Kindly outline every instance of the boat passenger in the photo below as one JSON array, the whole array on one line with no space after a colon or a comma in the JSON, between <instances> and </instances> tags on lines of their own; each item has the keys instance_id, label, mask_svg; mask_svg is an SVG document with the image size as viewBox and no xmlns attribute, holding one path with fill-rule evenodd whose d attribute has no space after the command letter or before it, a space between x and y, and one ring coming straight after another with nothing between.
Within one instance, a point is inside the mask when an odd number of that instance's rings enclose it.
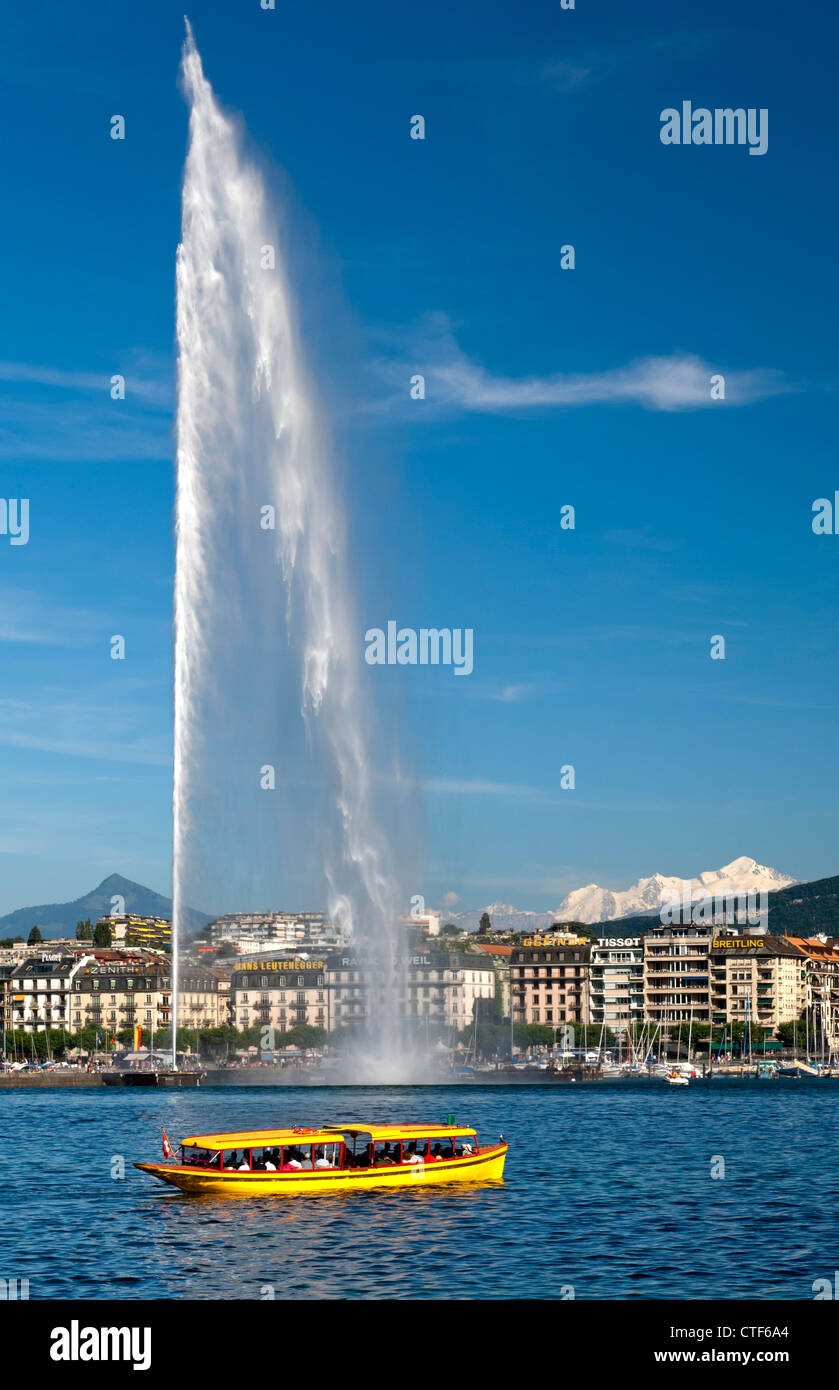
<instances>
[{"instance_id":1,"label":"boat passenger","mask_svg":"<svg viewBox=\"0 0 839 1390\"><path fill-rule=\"evenodd\" d=\"M282 1167L282 1171L293 1171L302 1169L302 1163L294 1157L293 1152L290 1153Z\"/></svg>"},{"instance_id":2,"label":"boat passenger","mask_svg":"<svg viewBox=\"0 0 839 1390\"><path fill-rule=\"evenodd\" d=\"M242 1162L238 1166L238 1171L250 1171L250 1164L248 1160L248 1156L243 1150L242 1155Z\"/></svg>"},{"instance_id":3,"label":"boat passenger","mask_svg":"<svg viewBox=\"0 0 839 1390\"><path fill-rule=\"evenodd\" d=\"M442 1151L441 1146L438 1141L433 1147L429 1158L433 1161L440 1160L442 1157Z\"/></svg>"},{"instance_id":4,"label":"boat passenger","mask_svg":"<svg viewBox=\"0 0 839 1390\"><path fill-rule=\"evenodd\" d=\"M315 1169L331 1169L333 1165L326 1156L325 1149L322 1147L315 1149L316 1156L315 1163Z\"/></svg>"}]
</instances>

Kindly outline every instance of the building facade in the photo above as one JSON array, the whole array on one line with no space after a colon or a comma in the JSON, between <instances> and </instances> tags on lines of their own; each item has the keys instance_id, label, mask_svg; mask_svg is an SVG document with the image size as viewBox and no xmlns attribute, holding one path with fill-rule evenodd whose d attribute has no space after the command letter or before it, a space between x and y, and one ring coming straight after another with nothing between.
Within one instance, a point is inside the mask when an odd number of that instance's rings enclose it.
<instances>
[{"instance_id":1,"label":"building facade","mask_svg":"<svg viewBox=\"0 0 839 1390\"><path fill-rule=\"evenodd\" d=\"M171 921L167 919L130 914L112 914L98 919L97 924L104 924L110 929L112 946L120 946L171 951Z\"/></svg>"},{"instance_id":2,"label":"building facade","mask_svg":"<svg viewBox=\"0 0 839 1390\"><path fill-rule=\"evenodd\" d=\"M152 1045L155 1033L171 1026L171 968L169 960L163 954L98 950L81 959L73 978L69 1026L73 1032L95 1025L109 1041L122 1029L141 1027L143 1044Z\"/></svg>"},{"instance_id":3,"label":"building facade","mask_svg":"<svg viewBox=\"0 0 839 1390\"><path fill-rule=\"evenodd\" d=\"M510 961L510 983L514 1023L539 1024L555 1027L563 1023L588 1023L590 1015L589 976L592 944L588 938L569 935L524 938L521 945L512 950Z\"/></svg>"},{"instance_id":4,"label":"building facade","mask_svg":"<svg viewBox=\"0 0 839 1390\"><path fill-rule=\"evenodd\" d=\"M591 947L590 974L590 1022L610 1029L616 1034L631 1033L633 1026L644 1019L644 947L642 937L628 938L601 938Z\"/></svg>"},{"instance_id":5,"label":"building facade","mask_svg":"<svg viewBox=\"0 0 839 1390\"><path fill-rule=\"evenodd\" d=\"M663 1025L684 1022L711 1023L709 957L715 931L714 927L689 923L684 925L661 926L651 929L644 937L644 1015L649 1022Z\"/></svg>"},{"instance_id":6,"label":"building facade","mask_svg":"<svg viewBox=\"0 0 839 1390\"><path fill-rule=\"evenodd\" d=\"M299 913L266 912L262 913L232 913L219 918L207 928L207 938L213 946L232 945L242 954L250 956L257 954L286 952L290 955L298 951L313 949L320 953L342 946L342 934L340 928L332 924L323 913L309 912Z\"/></svg>"},{"instance_id":7,"label":"building facade","mask_svg":"<svg viewBox=\"0 0 839 1390\"><path fill-rule=\"evenodd\" d=\"M730 933L718 928L711 946L710 963L711 1022L716 1025L745 1020L775 1030L779 1024L797 1019L804 1008L806 966L800 950L785 937Z\"/></svg>"},{"instance_id":8,"label":"building facade","mask_svg":"<svg viewBox=\"0 0 839 1390\"><path fill-rule=\"evenodd\" d=\"M178 989L178 1027L193 1029L215 1028L230 1024L229 1006L230 1000L229 982L223 980L210 968L184 961L179 972Z\"/></svg>"},{"instance_id":9,"label":"building facade","mask_svg":"<svg viewBox=\"0 0 839 1390\"><path fill-rule=\"evenodd\" d=\"M75 1031L72 1021L72 1003L77 975L93 957L45 950L33 953L25 960L12 967L7 980L7 1026L18 1031L33 1033L53 1029L60 1029L70 1032Z\"/></svg>"},{"instance_id":10,"label":"building facade","mask_svg":"<svg viewBox=\"0 0 839 1390\"><path fill-rule=\"evenodd\" d=\"M230 1009L235 1027L240 1030L253 1027L272 1028L280 1032L287 1031L299 1024L307 1024L328 1030L330 1026L329 997L326 981L326 962L322 959L282 957L255 958L237 963L231 977L230 996Z\"/></svg>"}]
</instances>

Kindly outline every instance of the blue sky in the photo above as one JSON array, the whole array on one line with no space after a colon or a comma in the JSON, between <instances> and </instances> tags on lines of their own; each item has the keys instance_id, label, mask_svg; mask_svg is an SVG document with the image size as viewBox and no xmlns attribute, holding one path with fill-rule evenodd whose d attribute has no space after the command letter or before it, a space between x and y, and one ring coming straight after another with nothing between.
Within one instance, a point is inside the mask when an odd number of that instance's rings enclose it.
<instances>
[{"instance_id":1,"label":"blue sky","mask_svg":"<svg viewBox=\"0 0 839 1390\"><path fill-rule=\"evenodd\" d=\"M388 4L260 9L257 1L189 6L207 75L289 197L301 252L298 286L309 348L340 405L335 427L352 494L362 633L370 625L473 627L476 671L375 668L376 692L424 791L424 896L547 909L584 882L620 887L652 871L690 875L746 854L804 880L836 872L837 536L813 536L811 503L839 488L835 450L836 360L834 20L821 5L600 3L398 7ZM187 113L176 84L183 24L177 7L152 2L128 9L35 3L9 12L0 67L5 207L0 236L5 273L0 381L0 495L30 498L30 543L14 548L0 535L0 729L4 790L0 815L0 910L80 895L112 871L170 891L173 286ZM769 152L753 158L744 147L663 147L658 113L682 103L769 109ZM697 399L711 371L727 375L725 403ZM112 403L106 385L116 371L129 379L128 399ZM409 401L407 379L424 371L429 398ZM126 141L109 139L111 114L126 115ZM126 662L108 658L113 633L126 636ZM709 660L711 635L726 636L726 661ZM413 114L426 116L426 141L408 139ZM576 507L576 530L560 530L560 507ZM560 270L560 246L575 246L576 269ZM560 767L575 767L575 791L560 790Z\"/></svg>"}]
</instances>

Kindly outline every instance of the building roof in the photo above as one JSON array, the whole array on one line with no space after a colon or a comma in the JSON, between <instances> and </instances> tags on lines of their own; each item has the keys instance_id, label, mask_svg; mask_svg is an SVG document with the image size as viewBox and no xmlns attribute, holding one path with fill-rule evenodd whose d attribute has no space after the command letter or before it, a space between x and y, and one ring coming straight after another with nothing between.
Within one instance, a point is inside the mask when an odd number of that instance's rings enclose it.
<instances>
[{"instance_id":1,"label":"building roof","mask_svg":"<svg viewBox=\"0 0 839 1390\"><path fill-rule=\"evenodd\" d=\"M804 938L789 936L784 938L805 956L831 963L839 963L839 954L832 940L824 942L816 938Z\"/></svg>"},{"instance_id":2,"label":"building roof","mask_svg":"<svg viewBox=\"0 0 839 1390\"><path fill-rule=\"evenodd\" d=\"M496 957L510 959L512 952L512 946L501 944L480 944L479 949L483 952Z\"/></svg>"}]
</instances>

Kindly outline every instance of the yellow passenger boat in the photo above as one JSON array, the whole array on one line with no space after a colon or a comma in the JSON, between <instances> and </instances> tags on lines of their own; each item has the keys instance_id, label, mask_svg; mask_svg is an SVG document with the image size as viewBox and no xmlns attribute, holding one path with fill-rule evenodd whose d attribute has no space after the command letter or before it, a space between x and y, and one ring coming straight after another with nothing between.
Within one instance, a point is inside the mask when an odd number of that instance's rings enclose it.
<instances>
[{"instance_id":1,"label":"yellow passenger boat","mask_svg":"<svg viewBox=\"0 0 839 1390\"><path fill-rule=\"evenodd\" d=\"M186 1192L252 1196L448 1183L468 1183L501 1180L508 1147L502 1136L493 1144L479 1144L475 1129L454 1124L370 1125L355 1122L312 1129L290 1128L203 1135L183 1139L177 1154L173 1153L164 1132L164 1153L171 1156L167 1163L135 1163L135 1167Z\"/></svg>"}]
</instances>

